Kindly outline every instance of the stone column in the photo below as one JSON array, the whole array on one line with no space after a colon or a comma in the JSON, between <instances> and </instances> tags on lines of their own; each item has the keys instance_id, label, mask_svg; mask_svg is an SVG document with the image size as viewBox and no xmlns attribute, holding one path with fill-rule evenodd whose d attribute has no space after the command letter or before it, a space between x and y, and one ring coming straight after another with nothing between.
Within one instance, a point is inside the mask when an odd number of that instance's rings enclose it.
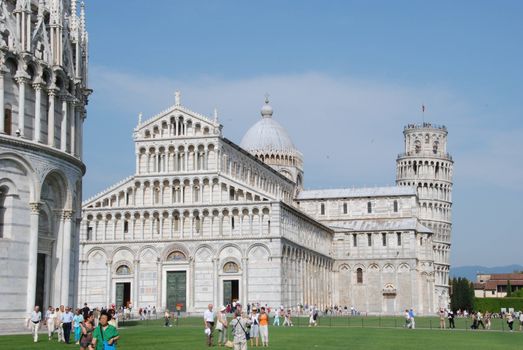
<instances>
[{"instance_id":1,"label":"stone column","mask_svg":"<svg viewBox=\"0 0 523 350\"><path fill-rule=\"evenodd\" d=\"M71 109L71 114L70 112L71 117L70 134L70 154L74 156L76 155L76 141L77 143L76 136L77 114L76 102L72 102L70 105Z\"/></svg>"},{"instance_id":2,"label":"stone column","mask_svg":"<svg viewBox=\"0 0 523 350\"><path fill-rule=\"evenodd\" d=\"M27 280L27 296L26 311L31 312L35 305L36 281L37 277L38 231L39 215L41 207L41 203L35 202L30 204L30 210L31 208L30 218L29 253L28 265Z\"/></svg>"},{"instance_id":3,"label":"stone column","mask_svg":"<svg viewBox=\"0 0 523 350\"><path fill-rule=\"evenodd\" d=\"M138 151L136 154L136 174L139 175L141 174L140 165L140 154Z\"/></svg>"},{"instance_id":4,"label":"stone column","mask_svg":"<svg viewBox=\"0 0 523 350\"><path fill-rule=\"evenodd\" d=\"M20 131L20 135L24 137L25 121L25 92L26 84L29 80L29 76L26 72L18 71L15 78L19 85L18 106L18 128Z\"/></svg>"},{"instance_id":5,"label":"stone column","mask_svg":"<svg viewBox=\"0 0 523 350\"><path fill-rule=\"evenodd\" d=\"M63 246L61 260L62 258L62 281L61 285L62 291L61 304L65 305L69 305L69 293L70 267L71 249L72 221L73 215L73 211L69 210L64 210L63 213L64 224L63 237Z\"/></svg>"},{"instance_id":6,"label":"stone column","mask_svg":"<svg viewBox=\"0 0 523 350\"><path fill-rule=\"evenodd\" d=\"M107 269L106 276L106 305L104 306L108 307L111 303L111 296L112 298L111 291L111 278L112 272L111 270L112 262L111 260L107 260L106 265Z\"/></svg>"},{"instance_id":7,"label":"stone column","mask_svg":"<svg viewBox=\"0 0 523 350\"><path fill-rule=\"evenodd\" d=\"M66 152L67 146L67 139L68 117L68 109L67 94L66 96L65 94L61 96L62 108L61 134L60 139L60 147L61 151Z\"/></svg>"},{"instance_id":8,"label":"stone column","mask_svg":"<svg viewBox=\"0 0 523 350\"><path fill-rule=\"evenodd\" d=\"M214 305L222 305L222 301L219 300L220 293L219 292L219 285L218 266L219 260L218 258L214 258L212 259L213 267L213 276L212 276L214 283L213 290L214 288L213 296L214 294L214 299L213 301Z\"/></svg>"},{"instance_id":9,"label":"stone column","mask_svg":"<svg viewBox=\"0 0 523 350\"><path fill-rule=\"evenodd\" d=\"M247 305L248 301L249 301L248 294L248 259L249 258L246 257L242 258L242 276L243 282L242 280L243 296L243 304L241 305Z\"/></svg>"},{"instance_id":10,"label":"stone column","mask_svg":"<svg viewBox=\"0 0 523 350\"><path fill-rule=\"evenodd\" d=\"M5 133L5 127L4 129L5 121L5 98L4 77L6 72L7 74L7 69L2 63L0 66L0 133Z\"/></svg>"},{"instance_id":11,"label":"stone column","mask_svg":"<svg viewBox=\"0 0 523 350\"><path fill-rule=\"evenodd\" d=\"M157 312L163 309L162 300L161 295L162 297L162 266L160 258L158 258L157 261L157 285L156 306Z\"/></svg>"},{"instance_id":12,"label":"stone column","mask_svg":"<svg viewBox=\"0 0 523 350\"><path fill-rule=\"evenodd\" d=\"M53 84L48 90L48 94L49 100L48 104L49 108L48 115L48 144L49 146L54 147L55 137L55 97L58 90Z\"/></svg>"},{"instance_id":13,"label":"stone column","mask_svg":"<svg viewBox=\"0 0 523 350\"><path fill-rule=\"evenodd\" d=\"M43 85L42 83L34 83L33 87L35 91L35 125L33 137L33 141L38 142L42 141L41 140L41 121L42 117L41 112L41 97Z\"/></svg>"},{"instance_id":14,"label":"stone column","mask_svg":"<svg viewBox=\"0 0 523 350\"><path fill-rule=\"evenodd\" d=\"M134 290L132 298L133 308L135 308L135 310L138 310L139 306L138 307L139 293L139 265L140 261L138 260L134 260L134 267L133 286L133 290Z\"/></svg>"}]
</instances>

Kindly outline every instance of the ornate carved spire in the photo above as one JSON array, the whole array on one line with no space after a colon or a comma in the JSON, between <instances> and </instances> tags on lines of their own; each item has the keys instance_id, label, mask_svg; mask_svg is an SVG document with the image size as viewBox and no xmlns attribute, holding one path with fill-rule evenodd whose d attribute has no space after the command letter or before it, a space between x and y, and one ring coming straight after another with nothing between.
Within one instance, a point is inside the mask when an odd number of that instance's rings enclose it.
<instances>
[{"instance_id":1,"label":"ornate carved spire","mask_svg":"<svg viewBox=\"0 0 523 350\"><path fill-rule=\"evenodd\" d=\"M85 5L83 1L81 2L80 17L80 27L82 39L85 43L87 39L86 27L85 12Z\"/></svg>"}]
</instances>

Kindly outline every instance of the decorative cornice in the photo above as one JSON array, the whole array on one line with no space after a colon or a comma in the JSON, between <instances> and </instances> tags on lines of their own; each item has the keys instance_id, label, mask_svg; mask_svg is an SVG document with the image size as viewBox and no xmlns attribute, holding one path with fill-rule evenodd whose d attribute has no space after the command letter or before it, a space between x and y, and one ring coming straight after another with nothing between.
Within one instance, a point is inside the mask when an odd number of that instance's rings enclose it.
<instances>
[{"instance_id":1,"label":"decorative cornice","mask_svg":"<svg viewBox=\"0 0 523 350\"><path fill-rule=\"evenodd\" d=\"M39 213L42 206L42 203L38 202L31 202L33 203L29 203L29 204L31 211L32 214L36 214Z\"/></svg>"},{"instance_id":2,"label":"decorative cornice","mask_svg":"<svg viewBox=\"0 0 523 350\"><path fill-rule=\"evenodd\" d=\"M39 143L35 143L34 141L22 138L12 136L4 134L0 134L0 145L5 144L14 146L22 148L26 150L45 153L51 156L65 161L80 169L83 176L86 171L86 167L84 163L79 159L58 149Z\"/></svg>"}]
</instances>

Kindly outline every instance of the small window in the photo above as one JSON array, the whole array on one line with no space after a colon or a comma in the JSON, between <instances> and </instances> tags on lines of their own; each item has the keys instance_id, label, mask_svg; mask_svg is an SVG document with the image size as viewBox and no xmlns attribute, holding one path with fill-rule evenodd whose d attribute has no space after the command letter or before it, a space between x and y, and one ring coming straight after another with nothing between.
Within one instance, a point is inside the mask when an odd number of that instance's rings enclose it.
<instances>
[{"instance_id":1,"label":"small window","mask_svg":"<svg viewBox=\"0 0 523 350\"><path fill-rule=\"evenodd\" d=\"M92 239L93 238L92 236L93 228L89 226L88 228L87 226L87 236L86 238L88 241Z\"/></svg>"},{"instance_id":2,"label":"small window","mask_svg":"<svg viewBox=\"0 0 523 350\"><path fill-rule=\"evenodd\" d=\"M393 205L393 209L396 214L398 211L398 204L397 200L394 200Z\"/></svg>"},{"instance_id":3,"label":"small window","mask_svg":"<svg viewBox=\"0 0 523 350\"><path fill-rule=\"evenodd\" d=\"M367 235L368 245L369 247L372 246L372 234L368 233Z\"/></svg>"},{"instance_id":4,"label":"small window","mask_svg":"<svg viewBox=\"0 0 523 350\"><path fill-rule=\"evenodd\" d=\"M343 206L343 214L347 214L347 203L344 203Z\"/></svg>"},{"instance_id":5,"label":"small window","mask_svg":"<svg viewBox=\"0 0 523 350\"><path fill-rule=\"evenodd\" d=\"M353 247L357 247L357 234L353 234L352 237L353 235Z\"/></svg>"},{"instance_id":6,"label":"small window","mask_svg":"<svg viewBox=\"0 0 523 350\"><path fill-rule=\"evenodd\" d=\"M129 227L128 222L126 219L124 222L124 233L128 233L128 225Z\"/></svg>"},{"instance_id":7,"label":"small window","mask_svg":"<svg viewBox=\"0 0 523 350\"><path fill-rule=\"evenodd\" d=\"M369 214L372 213L372 203L369 201L367 204L367 211Z\"/></svg>"},{"instance_id":8,"label":"small window","mask_svg":"<svg viewBox=\"0 0 523 350\"><path fill-rule=\"evenodd\" d=\"M382 245L385 246L387 245L387 240L386 233L382 233Z\"/></svg>"},{"instance_id":9,"label":"small window","mask_svg":"<svg viewBox=\"0 0 523 350\"><path fill-rule=\"evenodd\" d=\"M423 237L420 237L420 246L424 245L423 244Z\"/></svg>"},{"instance_id":10,"label":"small window","mask_svg":"<svg viewBox=\"0 0 523 350\"><path fill-rule=\"evenodd\" d=\"M322 203L320 207L320 209L321 215L325 215L325 204Z\"/></svg>"},{"instance_id":11,"label":"small window","mask_svg":"<svg viewBox=\"0 0 523 350\"><path fill-rule=\"evenodd\" d=\"M401 233L397 233L397 245L400 246L402 245Z\"/></svg>"},{"instance_id":12,"label":"small window","mask_svg":"<svg viewBox=\"0 0 523 350\"><path fill-rule=\"evenodd\" d=\"M5 108L4 111L4 130L5 134L10 135L12 134L12 113L11 108Z\"/></svg>"},{"instance_id":13,"label":"small window","mask_svg":"<svg viewBox=\"0 0 523 350\"><path fill-rule=\"evenodd\" d=\"M231 227L234 231L235 227L235 221L234 217L235 216L231 217Z\"/></svg>"},{"instance_id":14,"label":"small window","mask_svg":"<svg viewBox=\"0 0 523 350\"><path fill-rule=\"evenodd\" d=\"M362 284L363 282L363 272L362 268L357 268L356 272L357 282L358 284Z\"/></svg>"}]
</instances>

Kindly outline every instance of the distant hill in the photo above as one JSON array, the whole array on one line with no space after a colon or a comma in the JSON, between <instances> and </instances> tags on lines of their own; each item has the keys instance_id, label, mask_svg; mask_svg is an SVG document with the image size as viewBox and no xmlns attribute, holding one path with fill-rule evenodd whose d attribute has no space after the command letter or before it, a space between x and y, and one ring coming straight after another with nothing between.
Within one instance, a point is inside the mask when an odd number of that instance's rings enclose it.
<instances>
[{"instance_id":1,"label":"distant hill","mask_svg":"<svg viewBox=\"0 0 523 350\"><path fill-rule=\"evenodd\" d=\"M523 271L523 265L512 264L514 265L510 265L493 267L478 266L480 265L469 266L451 267L450 272L450 277L464 277L472 281L476 281L476 274L479 273L489 274L494 273L511 273L515 271Z\"/></svg>"}]
</instances>

